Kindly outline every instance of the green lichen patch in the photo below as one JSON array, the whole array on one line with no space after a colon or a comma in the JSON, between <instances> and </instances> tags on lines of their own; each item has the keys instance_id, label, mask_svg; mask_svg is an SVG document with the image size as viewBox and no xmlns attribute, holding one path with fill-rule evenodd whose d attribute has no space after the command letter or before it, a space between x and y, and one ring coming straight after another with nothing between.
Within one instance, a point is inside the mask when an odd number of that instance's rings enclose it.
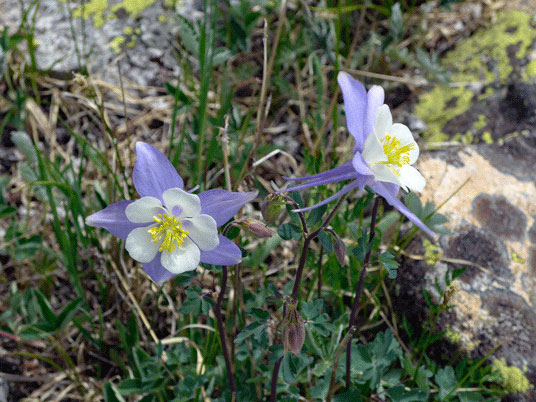
<instances>
[{"instance_id":1,"label":"green lichen patch","mask_svg":"<svg viewBox=\"0 0 536 402\"><path fill-rule=\"evenodd\" d=\"M452 82L461 86L445 86L439 85L421 96L415 108L416 115L425 121L430 129L423 135L427 141L434 142L445 141L457 134L459 138L467 139L466 130L453 133L449 133L444 129L449 123L471 109L476 102L481 101L493 96L495 86L505 84L514 71L518 72L520 77L531 76L536 76L536 64L525 62L536 39L536 30L531 25L531 15L520 11L509 11L498 18L496 22L488 29L482 30L462 42L453 50L446 54L441 63L443 68L452 72ZM475 114L473 124L466 126L472 130L472 136L483 133L486 126L484 113L484 120ZM478 83L479 90L475 92L471 87L474 83Z\"/></svg>"}]
</instances>

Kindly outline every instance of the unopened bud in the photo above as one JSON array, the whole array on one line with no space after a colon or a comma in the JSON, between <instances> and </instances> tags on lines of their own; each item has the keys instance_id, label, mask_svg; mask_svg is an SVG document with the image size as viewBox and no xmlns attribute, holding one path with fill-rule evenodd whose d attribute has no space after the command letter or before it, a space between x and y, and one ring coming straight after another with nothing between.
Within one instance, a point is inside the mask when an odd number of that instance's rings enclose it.
<instances>
[{"instance_id":1,"label":"unopened bud","mask_svg":"<svg viewBox=\"0 0 536 402\"><path fill-rule=\"evenodd\" d=\"M287 315L284 321L284 326L282 335L283 339L283 343L285 351L290 351L296 355L300 355L305 339L305 327L304 322L297 310L297 301L291 301L287 306Z\"/></svg>"},{"instance_id":2,"label":"unopened bud","mask_svg":"<svg viewBox=\"0 0 536 402\"><path fill-rule=\"evenodd\" d=\"M337 259L340 265L343 266L345 265L345 257L347 248L346 247L345 243L339 238L337 238L334 243L334 252Z\"/></svg>"},{"instance_id":3,"label":"unopened bud","mask_svg":"<svg viewBox=\"0 0 536 402\"><path fill-rule=\"evenodd\" d=\"M261 222L251 218L246 218L236 222L239 225L244 228L252 234L260 238L268 238L272 237L273 233L266 225Z\"/></svg>"},{"instance_id":4,"label":"unopened bud","mask_svg":"<svg viewBox=\"0 0 536 402\"><path fill-rule=\"evenodd\" d=\"M281 215L285 207L285 202L283 196L279 194L269 194L265 199L261 207L261 211L264 219L267 223L272 223L276 221Z\"/></svg>"}]
</instances>

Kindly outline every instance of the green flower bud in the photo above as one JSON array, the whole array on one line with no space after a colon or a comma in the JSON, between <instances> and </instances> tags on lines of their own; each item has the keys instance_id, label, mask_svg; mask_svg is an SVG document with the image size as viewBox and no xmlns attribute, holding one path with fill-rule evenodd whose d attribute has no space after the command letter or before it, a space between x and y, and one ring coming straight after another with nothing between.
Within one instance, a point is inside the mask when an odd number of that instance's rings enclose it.
<instances>
[{"instance_id":1,"label":"green flower bud","mask_svg":"<svg viewBox=\"0 0 536 402\"><path fill-rule=\"evenodd\" d=\"M337 238L334 243L334 252L337 259L340 265L343 266L345 265L345 257L347 249L345 243L339 238Z\"/></svg>"},{"instance_id":2,"label":"green flower bud","mask_svg":"<svg viewBox=\"0 0 536 402\"><path fill-rule=\"evenodd\" d=\"M284 320L282 336L283 340L283 344L285 351L290 351L296 355L299 355L303 346L305 339L305 327L304 322L297 310L297 300L291 300L287 305L287 314Z\"/></svg>"},{"instance_id":3,"label":"green flower bud","mask_svg":"<svg viewBox=\"0 0 536 402\"><path fill-rule=\"evenodd\" d=\"M261 222L251 218L246 218L236 222L236 223L245 229L252 234L260 238L270 238L273 234L272 230L268 228L265 224Z\"/></svg>"}]
</instances>

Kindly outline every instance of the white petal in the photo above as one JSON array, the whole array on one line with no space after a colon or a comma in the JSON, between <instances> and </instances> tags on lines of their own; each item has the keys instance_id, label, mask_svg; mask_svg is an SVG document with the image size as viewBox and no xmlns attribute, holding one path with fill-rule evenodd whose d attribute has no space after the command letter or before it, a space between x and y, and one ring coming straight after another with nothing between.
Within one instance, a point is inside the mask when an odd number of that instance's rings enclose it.
<instances>
[{"instance_id":1,"label":"white petal","mask_svg":"<svg viewBox=\"0 0 536 402\"><path fill-rule=\"evenodd\" d=\"M376 115L376 121L374 126L374 130L376 133L379 140L381 140L385 135L391 128L392 124L392 118L391 113L389 108L385 103L378 108Z\"/></svg>"},{"instance_id":2,"label":"white petal","mask_svg":"<svg viewBox=\"0 0 536 402\"><path fill-rule=\"evenodd\" d=\"M156 197L146 196L139 199L128 205L125 210L125 214L128 220L134 223L144 223L153 222L153 217L157 215L162 212L162 206L161 202Z\"/></svg>"},{"instance_id":3,"label":"white petal","mask_svg":"<svg viewBox=\"0 0 536 402\"><path fill-rule=\"evenodd\" d=\"M188 237L190 237L201 250L208 251L216 248L219 244L219 240L216 221L210 215L203 214L193 218L185 219L182 221L184 230L188 231Z\"/></svg>"},{"instance_id":4,"label":"white petal","mask_svg":"<svg viewBox=\"0 0 536 402\"><path fill-rule=\"evenodd\" d=\"M199 198L196 194L191 194L181 189L177 188L167 189L163 194L163 199L165 203L167 209L172 212L178 217L186 218L187 217L194 217L200 215L201 211L201 203ZM172 211L177 207L180 209L180 213L176 214Z\"/></svg>"},{"instance_id":5,"label":"white petal","mask_svg":"<svg viewBox=\"0 0 536 402\"><path fill-rule=\"evenodd\" d=\"M412 134L408 127L402 124L397 123L393 124L389 133L393 136L397 137L400 141L401 146L410 145L408 144L413 144L411 149L409 153L410 160L409 164L413 164L417 159L419 155L419 148L417 144L414 139Z\"/></svg>"},{"instance_id":6,"label":"white petal","mask_svg":"<svg viewBox=\"0 0 536 402\"><path fill-rule=\"evenodd\" d=\"M144 263L150 262L154 259L162 241L154 243L151 235L148 230L157 225L148 225L150 226L135 229L131 231L127 237L125 245L126 249L134 260Z\"/></svg>"},{"instance_id":7,"label":"white petal","mask_svg":"<svg viewBox=\"0 0 536 402\"><path fill-rule=\"evenodd\" d=\"M175 248L171 252L164 250L161 255L161 263L164 268L175 274L179 274L188 271L194 270L198 265L200 261L200 250L191 239L185 238L181 246Z\"/></svg>"},{"instance_id":8,"label":"white petal","mask_svg":"<svg viewBox=\"0 0 536 402\"><path fill-rule=\"evenodd\" d=\"M405 187L401 181L399 176L395 175L391 169L385 165L382 164L372 165L371 169L374 174L374 179L377 181L388 182L396 184L402 186L405 190Z\"/></svg>"},{"instance_id":9,"label":"white petal","mask_svg":"<svg viewBox=\"0 0 536 402\"><path fill-rule=\"evenodd\" d=\"M369 167L380 162L388 161L382 146L374 130L367 138L365 142L364 149L362 153L362 157L369 166Z\"/></svg>"},{"instance_id":10,"label":"white petal","mask_svg":"<svg viewBox=\"0 0 536 402\"><path fill-rule=\"evenodd\" d=\"M411 191L421 192L424 188L426 184L426 180L417 169L411 166L407 165L400 168L400 175L399 179L403 186L407 186Z\"/></svg>"}]
</instances>

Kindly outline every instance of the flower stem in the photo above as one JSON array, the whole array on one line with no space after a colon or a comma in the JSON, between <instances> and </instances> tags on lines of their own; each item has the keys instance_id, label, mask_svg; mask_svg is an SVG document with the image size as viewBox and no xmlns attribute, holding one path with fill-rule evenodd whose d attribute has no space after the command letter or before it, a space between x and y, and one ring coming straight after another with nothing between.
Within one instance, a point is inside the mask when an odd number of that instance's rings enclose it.
<instances>
[{"instance_id":1,"label":"flower stem","mask_svg":"<svg viewBox=\"0 0 536 402\"><path fill-rule=\"evenodd\" d=\"M324 230L333 218L347 196L345 195L340 198L335 206L319 228L310 234L307 234L307 226L303 214L299 215L302 222L305 237L296 274L294 285L291 296L291 298L298 300L301 280L311 241L315 239L322 230ZM273 369L271 383L271 387L270 402L275 402L277 393L277 380L279 371L283 358L281 357L275 364ZM283 304L283 321L286 316L286 304Z\"/></svg>"},{"instance_id":2,"label":"flower stem","mask_svg":"<svg viewBox=\"0 0 536 402\"><path fill-rule=\"evenodd\" d=\"M282 362L283 357L282 357L277 360L277 361L274 366L272 376L271 383L271 387L270 402L276 402L277 394L277 382L279 370Z\"/></svg>"},{"instance_id":3,"label":"flower stem","mask_svg":"<svg viewBox=\"0 0 536 402\"><path fill-rule=\"evenodd\" d=\"M315 239L319 234L323 230L324 230L333 218L347 196L345 195L340 198L335 206L328 216L319 228L305 237L299 262L298 267L296 274L295 281L291 296L293 298L298 299L298 295L300 287L303 271L307 257L311 241Z\"/></svg>"},{"instance_id":4,"label":"flower stem","mask_svg":"<svg viewBox=\"0 0 536 402\"><path fill-rule=\"evenodd\" d=\"M380 199L376 196L374 203L371 218L371 225L369 237L369 249L366 253L355 294L348 326L348 331L350 331L355 324L360 299L364 284L364 281L367 274L367 268L372 250L372 244L375 234L376 218ZM350 389L350 376L351 354L351 341L346 346L346 389Z\"/></svg>"},{"instance_id":5,"label":"flower stem","mask_svg":"<svg viewBox=\"0 0 536 402\"><path fill-rule=\"evenodd\" d=\"M228 271L226 266L222 266L222 278L221 289L214 307L214 311L217 321L218 330L223 353L232 396L233 400L237 399L236 398L236 385L233 373L228 350L227 347L227 339L221 311L221 304L222 304L227 285Z\"/></svg>"}]
</instances>

